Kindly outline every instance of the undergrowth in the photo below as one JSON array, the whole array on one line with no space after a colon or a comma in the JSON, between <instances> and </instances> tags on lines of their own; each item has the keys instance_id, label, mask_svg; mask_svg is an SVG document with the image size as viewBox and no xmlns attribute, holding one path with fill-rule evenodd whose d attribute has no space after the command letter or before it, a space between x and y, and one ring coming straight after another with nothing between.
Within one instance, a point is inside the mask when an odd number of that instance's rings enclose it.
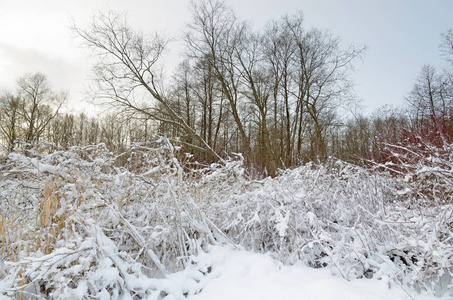
<instances>
[{"instance_id":1,"label":"undergrowth","mask_svg":"<svg viewBox=\"0 0 453 300\"><path fill-rule=\"evenodd\" d=\"M202 289L172 291L161 281L172 273L193 268L196 263L195 257L209 251L209 245L228 245L258 252L268 252L287 265L301 261L314 268L330 268L333 273L346 279L373 278L388 281L389 285L399 285L411 293L427 291L439 296L453 294L452 280L453 236L453 208L451 201L429 202L433 194L417 192L419 181L407 180L408 176L396 176L385 170L371 170L334 160L322 165L310 164L282 172L275 178L252 180L247 177L240 157L224 164L193 168L194 162L184 165L176 156L177 152L167 139L157 137L154 141L144 144L135 144L125 153L114 155L103 144L55 151L49 154L34 152L10 154L5 165L1 165L0 186L0 292L10 297L21 298L106 298L159 299L169 295L180 299L197 293ZM200 274L207 274L206 266L198 266ZM452 172L446 166L442 176ZM453 162L441 161L451 167Z\"/></svg>"}]
</instances>

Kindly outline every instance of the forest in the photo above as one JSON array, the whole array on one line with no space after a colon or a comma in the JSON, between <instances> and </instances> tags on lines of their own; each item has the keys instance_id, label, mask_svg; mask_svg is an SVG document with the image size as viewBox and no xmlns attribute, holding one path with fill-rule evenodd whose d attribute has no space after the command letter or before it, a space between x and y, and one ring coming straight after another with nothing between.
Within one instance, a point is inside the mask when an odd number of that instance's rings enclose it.
<instances>
[{"instance_id":1,"label":"forest","mask_svg":"<svg viewBox=\"0 0 453 300\"><path fill-rule=\"evenodd\" d=\"M72 32L97 59L93 71L89 98L103 109L100 115L64 112L69 93L55 90L44 73L25 74L17 80L17 91L4 91L0 97L0 295L22 298L68 298L181 299L200 294L204 283L197 276L208 278L215 265L205 266L196 260L212 246L229 245L260 253L271 253L273 258L285 264L301 261L311 268L331 268L333 274L348 280L364 278L390 281L387 285L402 287L412 300L422 292L442 297L453 296L453 28L439 35L439 53L445 61L440 70L430 65L422 66L403 107L386 106L366 115L355 97L351 78L354 62L365 58L366 47L345 46L327 30L305 28L303 14L286 15L255 31L247 20L240 20L223 1L194 1L192 5L192 20L185 30L182 45L183 59L171 76L166 75L164 55L171 45L170 39L156 33L143 33L129 26L127 14L110 11L96 14L89 25L72 24ZM186 272L197 284L168 287L172 273ZM114 268L115 276L106 276Z\"/></svg>"},{"instance_id":2,"label":"forest","mask_svg":"<svg viewBox=\"0 0 453 300\"><path fill-rule=\"evenodd\" d=\"M194 4L192 22L184 34L184 59L170 78L165 78L160 62L170 40L156 34L146 34L136 31L128 25L126 14L111 12L94 16L92 25L79 28L74 24L74 32L99 59L94 71L91 98L107 112L99 116L61 112L67 98L67 93L53 91L45 73L27 74L17 80L17 92L4 92L1 98L1 140L3 153L11 152L19 144L47 144L64 148L102 143L115 153L120 153L134 142L143 142L155 134L165 136L183 148L180 153L192 153L194 161L207 164L228 158L233 153L242 153L246 164L258 176L275 176L277 171L313 161L322 162L331 157L358 164L369 161L385 162L388 158L384 145L400 143L413 146L420 142L439 147L452 141L452 42L452 30L442 34L440 53L445 59L444 68L440 71L429 65L422 66L412 90L406 94L406 107L384 107L367 116L353 94L353 83L350 79L354 61L363 57L366 47L358 48L354 46L342 47L339 37L332 36L328 30L305 29L302 14L287 15L278 20L269 22L263 29L254 32L248 22L237 19L231 9L221 2Z\"/></svg>"}]
</instances>

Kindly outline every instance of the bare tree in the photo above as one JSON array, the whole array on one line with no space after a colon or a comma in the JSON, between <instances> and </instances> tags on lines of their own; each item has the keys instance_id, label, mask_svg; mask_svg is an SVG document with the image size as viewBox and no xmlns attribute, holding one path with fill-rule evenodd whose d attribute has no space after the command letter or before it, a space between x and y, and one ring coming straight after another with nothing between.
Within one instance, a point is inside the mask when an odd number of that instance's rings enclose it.
<instances>
[{"instance_id":1,"label":"bare tree","mask_svg":"<svg viewBox=\"0 0 453 300\"><path fill-rule=\"evenodd\" d=\"M271 176L278 168L292 165L294 157L300 158L304 139L309 141L311 152L310 158L324 158L327 154L327 144L326 135L335 123L335 112L342 103L348 100L351 85L348 76L352 61L361 56L364 50L355 48L341 49L339 40L326 31L304 29L302 15L287 16L278 21L269 23L264 32L254 32L248 24L237 19L232 10L222 1L207 0L192 3L193 19L185 38L188 51L188 58L195 61L205 60L212 70L215 78L228 105L227 113L233 118L241 149L249 164L257 164L264 168ZM251 153L260 153L258 157Z\"/></svg>"},{"instance_id":2,"label":"bare tree","mask_svg":"<svg viewBox=\"0 0 453 300\"><path fill-rule=\"evenodd\" d=\"M56 93L51 90L49 81L45 75L41 73L37 73L33 74L28 74L22 77L17 80L18 87L19 111L24 123L24 138L26 143L34 143L39 141L42 134L49 125L50 121L56 117L60 109L67 99L67 94L64 92Z\"/></svg>"},{"instance_id":3,"label":"bare tree","mask_svg":"<svg viewBox=\"0 0 453 300\"><path fill-rule=\"evenodd\" d=\"M77 144L82 145L82 140L76 140L76 128L75 119L74 115L65 113L67 114L59 115L53 119L48 129L48 141L53 143L57 146L67 147L72 146Z\"/></svg>"},{"instance_id":4,"label":"bare tree","mask_svg":"<svg viewBox=\"0 0 453 300\"><path fill-rule=\"evenodd\" d=\"M145 35L132 29L127 23L125 15L112 12L105 14L100 14L94 17L91 25L86 28L80 28L74 25L73 29L84 41L86 46L98 55L99 61L95 68L95 76L97 80L97 98L103 100L108 104L119 109L123 113L130 116L141 115L160 123L179 128L199 142L200 146L187 143L190 147L207 152L217 159L221 160L221 158L186 121L184 116L175 111L163 89L163 81L158 66L158 62L167 47L169 40L157 34Z\"/></svg>"},{"instance_id":5,"label":"bare tree","mask_svg":"<svg viewBox=\"0 0 453 300\"><path fill-rule=\"evenodd\" d=\"M20 138L21 123L19 110L20 106L20 102L19 98L9 93L5 93L0 99L0 135L6 144L5 151L9 152L13 151L15 141Z\"/></svg>"},{"instance_id":6,"label":"bare tree","mask_svg":"<svg viewBox=\"0 0 453 300\"><path fill-rule=\"evenodd\" d=\"M353 60L361 56L363 49L350 48L342 49L338 40L325 31L304 29L302 15L287 16L269 25L263 32L253 30L248 23L237 19L233 11L221 0L202 0L192 3L192 20L185 35L186 58L173 78L173 85L164 87L159 62L168 44L168 40L157 35L145 35L135 31L127 24L125 15L112 12L95 16L91 25L84 29L74 26L74 30L99 57L99 62L95 68L97 99L119 110L123 116L149 121L153 120L161 132L176 138L205 161L222 159L217 153L243 152L247 165L256 167L270 175L274 175L279 168L291 166L303 156L313 159L324 159L328 153L328 145L333 139L327 138L336 124L336 110L348 98L350 83L348 75Z\"/></svg>"},{"instance_id":7,"label":"bare tree","mask_svg":"<svg viewBox=\"0 0 453 300\"><path fill-rule=\"evenodd\" d=\"M217 152L226 150L221 148L217 142L220 130L222 125L223 101L218 84L213 73L212 68L206 60L202 59L194 61L186 59L179 65L174 77L171 97L172 99L172 107L185 118L186 122L192 126L207 143L213 149ZM211 159L204 153L195 152L195 159L203 161L210 161ZM193 143L192 138L180 131L176 133L180 139L184 139L186 142Z\"/></svg>"},{"instance_id":8,"label":"bare tree","mask_svg":"<svg viewBox=\"0 0 453 300\"><path fill-rule=\"evenodd\" d=\"M126 120L121 120L121 117L115 114L109 114L103 118L100 130L100 140L105 143L107 148L111 151L115 153L122 153L128 144L128 136L126 128Z\"/></svg>"},{"instance_id":9,"label":"bare tree","mask_svg":"<svg viewBox=\"0 0 453 300\"><path fill-rule=\"evenodd\" d=\"M333 126L337 126L336 117L336 112L338 108L354 98L350 95L351 82L348 75L352 67L352 62L363 55L365 48L356 48L352 46L346 49L341 48L339 38L334 37L326 30L311 29L307 30L304 25L302 13L298 13L291 16L285 16L278 21L271 22L265 30L264 41L265 57L270 69L272 85L272 96L274 104L273 114L274 124L274 131L281 136L281 149L285 149L280 159L288 166L292 164L293 159L301 159L307 151L303 149L304 144L309 147L309 159L324 159L327 154L328 142L326 138Z\"/></svg>"},{"instance_id":10,"label":"bare tree","mask_svg":"<svg viewBox=\"0 0 453 300\"><path fill-rule=\"evenodd\" d=\"M348 74L352 67L352 61L362 55L366 48L357 48L351 46L345 50L341 48L339 38L333 37L328 31L324 30L313 29L308 31L303 30L301 16L297 16L291 17L285 17L284 21L287 29L291 34L297 46L296 55L298 73L296 74L299 87L298 98L312 122L313 130L312 148L314 149L314 154L318 157L312 157L312 159L318 158L323 159L327 153L325 134L328 127L334 125L332 122L336 109L343 103L353 98L349 95L351 84Z\"/></svg>"},{"instance_id":11,"label":"bare tree","mask_svg":"<svg viewBox=\"0 0 453 300\"><path fill-rule=\"evenodd\" d=\"M364 159L371 159L372 142L374 138L371 129L371 123L370 119L362 115L358 115L353 119L348 121L345 128L342 133L342 144L339 150L341 153L336 154L336 156L346 161L354 162L358 164Z\"/></svg>"},{"instance_id":12,"label":"bare tree","mask_svg":"<svg viewBox=\"0 0 453 300\"><path fill-rule=\"evenodd\" d=\"M241 93L253 107L255 118L251 118L256 122L255 127L257 127L256 136L257 144L260 154L261 164L265 167L268 174L274 176L279 166L279 160L271 139L269 123L270 119L270 108L272 88L270 74L266 68L264 51L263 46L263 39L261 35L251 33L244 26L241 39L237 41L237 47L234 57L238 64L239 76L241 83ZM251 131L248 135L252 135Z\"/></svg>"},{"instance_id":13,"label":"bare tree","mask_svg":"<svg viewBox=\"0 0 453 300\"><path fill-rule=\"evenodd\" d=\"M188 125L196 131L200 132L199 135L212 147L206 139L206 137L197 126L197 113L195 96L193 93L193 81L191 80L192 74L191 75L192 70L188 61L183 61L178 67L174 79L171 96L171 102L170 106L174 109L174 111L180 115ZM193 136L178 128L176 131L170 132L170 136L175 136L183 140L184 143L189 145L194 144Z\"/></svg>"},{"instance_id":14,"label":"bare tree","mask_svg":"<svg viewBox=\"0 0 453 300\"><path fill-rule=\"evenodd\" d=\"M301 96L298 95L297 84L293 79L296 72L294 62L296 62L295 58L296 44L290 33L281 21L273 21L268 24L263 34L264 52L265 60L269 70L272 95L272 105L269 110L272 110L271 127L273 146L275 154L279 156L284 166L291 166L293 157L294 145L296 136L298 136L300 144L305 130L305 123L303 119L305 115L303 111L305 107L299 104L302 102L295 100Z\"/></svg>"},{"instance_id":15,"label":"bare tree","mask_svg":"<svg viewBox=\"0 0 453 300\"><path fill-rule=\"evenodd\" d=\"M453 129L450 119L453 107L453 99L448 80L445 76L437 73L434 67L425 65L422 69L412 90L406 99L411 106L411 120L414 122L415 134L427 139L430 142L437 146L440 146L447 143L453 139L451 131Z\"/></svg>"},{"instance_id":16,"label":"bare tree","mask_svg":"<svg viewBox=\"0 0 453 300\"><path fill-rule=\"evenodd\" d=\"M442 36L442 40L440 46L442 53L447 61L449 61L453 66L453 28L452 28L447 31L440 36Z\"/></svg>"},{"instance_id":17,"label":"bare tree","mask_svg":"<svg viewBox=\"0 0 453 300\"><path fill-rule=\"evenodd\" d=\"M246 26L244 22L238 22L234 12L221 1L200 1L196 3L192 2L193 21L189 26L189 30L186 34L185 40L188 50L188 55L193 59L206 61L212 69L213 75L220 85L222 94L227 100L229 109L235 123L240 138L241 152L245 153L246 160L250 160L252 151L246 129L244 116L241 112L242 101L240 95L240 77L238 73L238 66L235 56L237 54L238 44L242 37Z\"/></svg>"}]
</instances>

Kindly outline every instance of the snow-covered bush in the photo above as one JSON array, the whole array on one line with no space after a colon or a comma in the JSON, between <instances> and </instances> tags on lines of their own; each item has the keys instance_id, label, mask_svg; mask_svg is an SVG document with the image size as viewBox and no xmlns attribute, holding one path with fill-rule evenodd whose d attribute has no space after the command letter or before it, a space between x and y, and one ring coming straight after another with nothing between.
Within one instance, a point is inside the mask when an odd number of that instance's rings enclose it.
<instances>
[{"instance_id":1,"label":"snow-covered bush","mask_svg":"<svg viewBox=\"0 0 453 300\"><path fill-rule=\"evenodd\" d=\"M205 245L215 243L223 234L206 219L193 200L183 179L182 168L173 156L173 148L166 139L158 138L153 143L133 145L129 151L119 156L115 156L107 150L103 144L87 147L74 147L67 151L57 151L46 156L36 153L32 157L17 153L10 154L7 164L2 166L0 207L2 224L2 261L8 261L7 265L2 265L2 279L11 282L7 295L23 295L30 297L78 298L81 294L87 297L114 298L120 296L141 297L160 292L149 279L164 276L171 272L184 268L190 256L198 253Z\"/></svg>"},{"instance_id":2,"label":"snow-covered bush","mask_svg":"<svg viewBox=\"0 0 453 300\"><path fill-rule=\"evenodd\" d=\"M334 161L329 165L308 165L284 172L275 179L269 178L260 183L236 183L235 188L244 187L234 193L223 192L216 202L210 201L207 216L222 228L235 242L253 251L271 252L284 263L291 263L302 260L314 268L330 267L334 273L347 279L368 278L390 279L393 283L417 290L434 290L437 295L452 293L451 278L452 267L451 226L453 219L451 206L438 206L425 208L415 205L406 182L387 174L368 170L338 161Z\"/></svg>"},{"instance_id":3,"label":"snow-covered bush","mask_svg":"<svg viewBox=\"0 0 453 300\"><path fill-rule=\"evenodd\" d=\"M389 164L384 171L371 170L334 160L323 165L310 164L282 172L279 176L258 181L247 178L240 154L235 160L205 167L181 164L174 156L175 148L164 138L157 137L150 143L133 145L124 153L114 156L103 144L56 151L50 154L30 153L12 153L0 167L0 292L9 296L24 296L28 298L119 298L180 299L199 293L203 288L204 278L216 273L203 258L210 245L229 244L233 247L268 253L287 265L301 261L314 268L329 268L335 274L348 280L360 278L375 278L415 291L430 291L438 295L453 295L452 279L453 271L453 207L450 201L427 205L426 196L415 189L414 180L388 173ZM188 275L187 284L176 286L171 283L176 277Z\"/></svg>"},{"instance_id":4,"label":"snow-covered bush","mask_svg":"<svg viewBox=\"0 0 453 300\"><path fill-rule=\"evenodd\" d=\"M404 177L405 181L409 183L410 192L417 194L417 201L425 201L430 205L439 205L453 202L453 144L449 144L445 143L441 148L425 142L419 137L418 142L406 145L385 145L386 149L391 160L385 164L378 164L375 168L389 170L394 173Z\"/></svg>"}]
</instances>

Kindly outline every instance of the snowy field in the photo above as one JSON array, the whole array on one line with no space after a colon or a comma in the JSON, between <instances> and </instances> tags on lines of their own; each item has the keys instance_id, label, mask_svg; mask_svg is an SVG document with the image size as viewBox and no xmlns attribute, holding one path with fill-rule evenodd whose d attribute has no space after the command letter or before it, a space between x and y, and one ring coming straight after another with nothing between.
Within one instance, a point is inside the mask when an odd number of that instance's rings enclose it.
<instances>
[{"instance_id":1,"label":"snowy field","mask_svg":"<svg viewBox=\"0 0 453 300\"><path fill-rule=\"evenodd\" d=\"M103 144L44 154L34 152L27 155L12 152L0 169L0 297L34 299L374 299L453 299L453 207L447 199L453 194L451 183L453 168L448 161L429 159L424 164L416 165L404 176L395 176L384 170L366 169L335 160L323 165L309 164L285 171L275 178L252 180L247 176L240 156L224 164L194 167L182 158L167 140L158 137L152 144L136 145L122 155L112 155Z\"/></svg>"},{"instance_id":2,"label":"snowy field","mask_svg":"<svg viewBox=\"0 0 453 300\"><path fill-rule=\"evenodd\" d=\"M286 266L265 254L258 254L245 251L234 251L226 247L213 249L211 254L204 258L212 263L213 267L211 274L205 277L202 291L189 299L203 300L216 299L223 300L238 299L273 300L282 299L341 300L374 300L391 299L395 300L412 299L440 299L429 295L408 294L400 287L390 283L388 279L376 280L362 279L349 281L333 276L328 269L313 269L301 264ZM190 276L176 274L170 278L176 286L184 286L184 283L190 282ZM442 299L451 299L449 296Z\"/></svg>"},{"instance_id":3,"label":"snowy field","mask_svg":"<svg viewBox=\"0 0 453 300\"><path fill-rule=\"evenodd\" d=\"M244 250L234 250L230 247L213 247L209 254L204 254L197 258L197 266L170 275L165 279L156 280L155 286L162 291L151 294L149 299L168 299L219 300L276 300L299 299L322 300L397 300L416 299L420 300L439 299L453 299L447 296L439 298L427 294L421 295L391 283L387 277L381 280L365 279L347 281L342 278L334 277L328 269L314 269L301 264L286 266L267 255L248 252ZM61 298L74 299L82 299L87 294L74 292L66 294ZM107 292L105 295L99 295L99 299L111 299ZM111 278L111 273L107 272L100 277ZM0 299L9 299L9 297L0 295ZM185 294L193 295L186 298Z\"/></svg>"}]
</instances>

